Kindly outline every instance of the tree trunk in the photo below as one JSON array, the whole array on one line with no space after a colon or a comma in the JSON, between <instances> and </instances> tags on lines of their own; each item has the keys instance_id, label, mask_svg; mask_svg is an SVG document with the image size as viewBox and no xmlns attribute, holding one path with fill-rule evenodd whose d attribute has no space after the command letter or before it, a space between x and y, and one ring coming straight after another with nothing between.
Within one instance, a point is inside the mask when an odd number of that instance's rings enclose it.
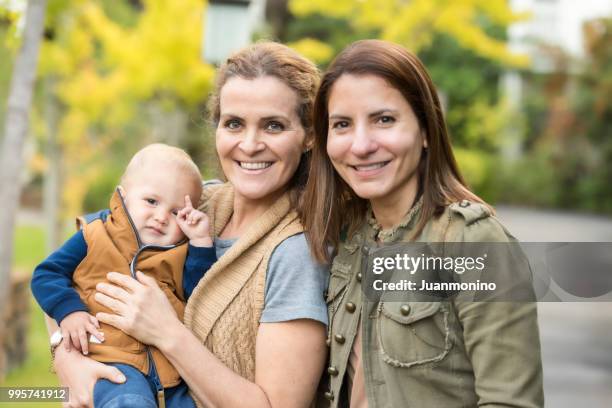
<instances>
[{"instance_id":1,"label":"tree trunk","mask_svg":"<svg viewBox=\"0 0 612 408\"><path fill-rule=\"evenodd\" d=\"M23 155L24 142L28 132L30 106L36 74L39 50L43 32L45 18L46 0L29 0L27 5L25 25L21 47L17 54L13 70L6 112L5 128L0 165L0 201L2 208L0 212L0 283L0 324L3 324L1 317L5 309L8 295L10 274L13 257L13 239L15 223L21 189L21 176L24 162Z\"/></svg>"},{"instance_id":2,"label":"tree trunk","mask_svg":"<svg viewBox=\"0 0 612 408\"><path fill-rule=\"evenodd\" d=\"M189 117L187 113L178 105L171 110L163 109L158 103L154 102L148 106L148 111L150 118L151 127L150 138L154 142L162 142L174 146L183 146L187 129Z\"/></svg>"},{"instance_id":3,"label":"tree trunk","mask_svg":"<svg viewBox=\"0 0 612 408\"><path fill-rule=\"evenodd\" d=\"M291 14L288 8L288 0L267 0L265 14L266 20L272 29L272 37L280 39L280 41L286 41L287 25L291 18Z\"/></svg>"},{"instance_id":4,"label":"tree trunk","mask_svg":"<svg viewBox=\"0 0 612 408\"><path fill-rule=\"evenodd\" d=\"M55 82L53 78L45 80L45 119L47 131L47 137L45 150L48 161L48 167L43 182L43 199L44 215L46 227L46 246L47 254L55 251L61 244L62 221L60 216L61 190L62 183L61 172L62 149L57 139L58 121L60 114L60 104L54 94Z\"/></svg>"}]
</instances>

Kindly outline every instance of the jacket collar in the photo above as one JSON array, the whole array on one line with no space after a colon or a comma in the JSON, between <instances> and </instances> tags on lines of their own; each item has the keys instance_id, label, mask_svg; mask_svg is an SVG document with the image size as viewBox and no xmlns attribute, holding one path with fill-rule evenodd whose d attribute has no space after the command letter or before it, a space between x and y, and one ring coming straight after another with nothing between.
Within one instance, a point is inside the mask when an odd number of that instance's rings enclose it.
<instances>
[{"instance_id":1,"label":"jacket collar","mask_svg":"<svg viewBox=\"0 0 612 408\"><path fill-rule=\"evenodd\" d=\"M124 200L118 188L117 187L111 198L109 206L112 214L107 218L106 228L116 246L126 260L131 261L138 250L141 246L140 238L126 207Z\"/></svg>"},{"instance_id":2,"label":"jacket collar","mask_svg":"<svg viewBox=\"0 0 612 408\"><path fill-rule=\"evenodd\" d=\"M404 216L398 225L388 229L383 229L382 227L375 218L371 206L368 211L365 236L377 240L383 243L388 243L397 241L405 235L405 232L411 230L415 226L423 204L423 196L421 195L408 212Z\"/></svg>"}]
</instances>

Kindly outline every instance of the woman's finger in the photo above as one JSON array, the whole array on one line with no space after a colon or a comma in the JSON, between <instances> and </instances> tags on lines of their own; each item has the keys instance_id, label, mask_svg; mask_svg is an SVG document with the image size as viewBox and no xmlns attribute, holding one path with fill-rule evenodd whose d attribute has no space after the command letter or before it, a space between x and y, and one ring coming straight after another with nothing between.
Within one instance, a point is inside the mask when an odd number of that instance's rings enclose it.
<instances>
[{"instance_id":1,"label":"woman's finger","mask_svg":"<svg viewBox=\"0 0 612 408\"><path fill-rule=\"evenodd\" d=\"M93 404L92 396L95 383L101 378L108 378L115 382L115 380L106 374L111 367L76 352L66 352L63 347L56 351L56 353L53 365L58 375L61 385L69 388L70 407L91 407Z\"/></svg>"},{"instance_id":2,"label":"woman's finger","mask_svg":"<svg viewBox=\"0 0 612 408\"><path fill-rule=\"evenodd\" d=\"M124 288L133 293L140 288L140 284L134 279L130 276L126 275L116 272L109 272L107 275L107 279L111 282Z\"/></svg>"},{"instance_id":3,"label":"woman's finger","mask_svg":"<svg viewBox=\"0 0 612 408\"><path fill-rule=\"evenodd\" d=\"M99 374L99 378L103 378L116 383L122 383L126 381L126 377L124 375L120 370L113 366L107 365L101 370Z\"/></svg>"},{"instance_id":4,"label":"woman's finger","mask_svg":"<svg viewBox=\"0 0 612 408\"><path fill-rule=\"evenodd\" d=\"M139 282L147 286L151 287L155 287L159 288L159 286L155 280L155 279L146 275L142 272L137 270L136 275L136 276Z\"/></svg>"},{"instance_id":5,"label":"woman's finger","mask_svg":"<svg viewBox=\"0 0 612 408\"><path fill-rule=\"evenodd\" d=\"M122 288L114 285L101 282L96 285L96 289L97 291L115 299L125 302L128 297L130 296L128 292Z\"/></svg>"},{"instance_id":6,"label":"woman's finger","mask_svg":"<svg viewBox=\"0 0 612 408\"><path fill-rule=\"evenodd\" d=\"M99 321L110 325L121 330L125 329L124 328L123 321L121 317L121 316L116 315L102 312L95 314Z\"/></svg>"},{"instance_id":7,"label":"woman's finger","mask_svg":"<svg viewBox=\"0 0 612 408\"><path fill-rule=\"evenodd\" d=\"M119 315L123 315L125 308L125 304L122 302L106 295L100 292L97 292L94 297L97 302L111 310L115 313Z\"/></svg>"}]
</instances>

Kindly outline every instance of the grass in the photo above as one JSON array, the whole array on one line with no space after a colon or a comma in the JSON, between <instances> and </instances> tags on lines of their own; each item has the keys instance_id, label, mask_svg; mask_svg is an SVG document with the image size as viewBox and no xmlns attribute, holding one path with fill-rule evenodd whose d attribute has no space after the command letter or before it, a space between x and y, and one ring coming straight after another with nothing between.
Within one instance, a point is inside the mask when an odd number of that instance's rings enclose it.
<instances>
[{"instance_id":1,"label":"grass","mask_svg":"<svg viewBox=\"0 0 612 408\"><path fill-rule=\"evenodd\" d=\"M14 238L14 265L17 270L24 271L32 271L34 267L44 259L45 255L45 235L44 228L40 226L28 225L17 226Z\"/></svg>"},{"instance_id":2,"label":"grass","mask_svg":"<svg viewBox=\"0 0 612 408\"><path fill-rule=\"evenodd\" d=\"M31 297L30 326L28 336L28 357L24 365L10 372L0 386L6 387L51 386L58 386L58 381L56 375L50 372L50 357L48 337L42 312L36 302ZM45 235L43 226L22 225L17 227L15 236L14 261L14 268L22 273L30 273L33 269L45 256ZM42 406L49 407L61 407L59 403L24 403L18 403L20 408L33 408ZM14 406L14 403L0 403L0 407L9 406Z\"/></svg>"}]
</instances>

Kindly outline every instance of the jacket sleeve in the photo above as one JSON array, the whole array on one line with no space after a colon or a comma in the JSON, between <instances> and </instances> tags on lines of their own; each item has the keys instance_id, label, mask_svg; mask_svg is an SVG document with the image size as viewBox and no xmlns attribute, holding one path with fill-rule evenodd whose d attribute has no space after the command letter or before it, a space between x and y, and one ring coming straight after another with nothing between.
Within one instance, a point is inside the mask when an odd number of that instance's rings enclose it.
<instances>
[{"instance_id":1,"label":"jacket sleeve","mask_svg":"<svg viewBox=\"0 0 612 408\"><path fill-rule=\"evenodd\" d=\"M76 311L87 311L87 308L74 288L72 282L74 271L85 257L87 253L87 246L82 231L78 231L56 251L35 268L31 283L31 290L40 307L59 324L67 315Z\"/></svg>"},{"instance_id":2,"label":"jacket sleeve","mask_svg":"<svg viewBox=\"0 0 612 408\"><path fill-rule=\"evenodd\" d=\"M515 301L510 297L500 301L478 302L461 301L455 302L458 318L461 323L466 350L474 370L478 407L514 407L535 408L544 406L543 383L539 333L537 319L537 303L533 301ZM460 240L464 242L514 242L514 240L494 217L486 217L464 227L463 236ZM505 265L508 273L526 267L515 259L506 259Z\"/></svg>"},{"instance_id":3,"label":"jacket sleeve","mask_svg":"<svg viewBox=\"0 0 612 408\"><path fill-rule=\"evenodd\" d=\"M185 299L187 300L203 276L217 260L214 246L212 247L196 247L189 244L183 272L183 288Z\"/></svg>"}]
</instances>

